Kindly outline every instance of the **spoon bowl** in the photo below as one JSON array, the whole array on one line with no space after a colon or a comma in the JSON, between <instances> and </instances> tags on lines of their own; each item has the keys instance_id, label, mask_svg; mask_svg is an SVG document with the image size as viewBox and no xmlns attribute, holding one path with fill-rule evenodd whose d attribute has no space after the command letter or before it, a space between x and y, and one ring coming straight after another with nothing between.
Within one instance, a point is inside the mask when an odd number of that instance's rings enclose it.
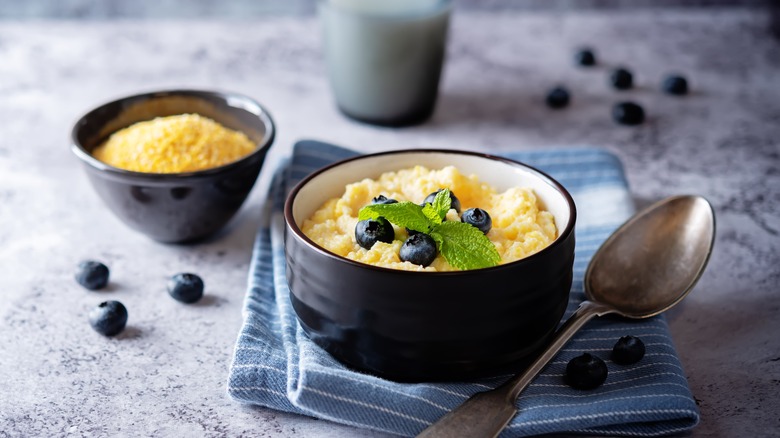
<instances>
[{"instance_id":1,"label":"spoon bowl","mask_svg":"<svg viewBox=\"0 0 780 438\"><path fill-rule=\"evenodd\" d=\"M422 432L418 437L496 437L516 414L515 402L520 393L586 322L596 316L615 314L634 319L648 318L659 314L679 303L693 288L705 269L711 253L715 235L715 219L713 209L707 200L699 196L676 196L661 201L638 213L617 229L602 245L593 256L586 271L584 282L586 299L557 332L551 343L524 372L515 376L497 388L476 394Z\"/></svg>"},{"instance_id":2,"label":"spoon bowl","mask_svg":"<svg viewBox=\"0 0 780 438\"><path fill-rule=\"evenodd\" d=\"M708 261L713 243L715 222L711 206L704 198L697 196L678 196L663 200L639 213L624 224L604 242L594 255L586 271L584 281L586 297L591 301L609 305L622 316L637 319L655 316L674 306L686 296L697 282Z\"/></svg>"}]
</instances>

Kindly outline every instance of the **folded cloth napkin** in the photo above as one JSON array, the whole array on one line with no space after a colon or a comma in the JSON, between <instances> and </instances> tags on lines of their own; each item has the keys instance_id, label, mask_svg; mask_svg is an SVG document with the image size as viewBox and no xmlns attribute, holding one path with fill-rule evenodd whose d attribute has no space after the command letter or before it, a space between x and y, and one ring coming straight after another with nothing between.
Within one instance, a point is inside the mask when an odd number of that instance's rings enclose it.
<instances>
[{"instance_id":1,"label":"folded cloth napkin","mask_svg":"<svg viewBox=\"0 0 780 438\"><path fill-rule=\"evenodd\" d=\"M292 155L273 180L264 222L257 234L243 314L244 322L238 338L229 374L228 393L236 400L355 426L407 436L416 434L475 393L493 388L510 376L502 376L472 381L440 383L397 383L348 369L311 341L298 324L289 299L289 291L285 277L283 204L286 194L296 182L319 167L358 154L354 151L315 141L301 141L295 145ZM517 402L518 413L500 436L523 436L564 432L607 435L656 436L689 430L697 424L699 416L663 316L637 322L606 317L593 319L575 336L520 396ZM583 299L583 274L591 256L610 233L634 212L621 164L615 156L601 149L578 148L504 153L506 157L527 163L548 173L564 185L574 197L578 209L574 277L567 318ZM609 369L608 380L597 389L585 391L573 389L562 382L567 362L585 351L605 359ZM646 345L646 356L634 365L622 366L609 361L611 349L618 338L629 334L640 337Z\"/></svg>"}]
</instances>

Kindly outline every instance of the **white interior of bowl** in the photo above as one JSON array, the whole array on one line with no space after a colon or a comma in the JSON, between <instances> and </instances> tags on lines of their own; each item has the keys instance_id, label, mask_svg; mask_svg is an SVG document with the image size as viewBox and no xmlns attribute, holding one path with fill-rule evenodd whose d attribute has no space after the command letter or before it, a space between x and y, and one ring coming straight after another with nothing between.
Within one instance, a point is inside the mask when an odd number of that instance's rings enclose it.
<instances>
[{"instance_id":1,"label":"white interior of bowl","mask_svg":"<svg viewBox=\"0 0 780 438\"><path fill-rule=\"evenodd\" d=\"M403 152L362 157L325 170L311 179L299 191L293 200L292 213L296 224L300 227L305 219L309 218L323 203L329 199L343 196L346 185L368 178L375 178L384 173L420 165L433 169L439 169L449 165L456 166L463 174L475 174L482 181L489 184L501 192L513 187L528 187L533 189L543 208L553 213L559 234L567 227L572 219L572 212L566 197L556 186L543 175L530 168L512 163L483 156L444 151L427 152L423 151L401 151Z\"/></svg>"}]
</instances>

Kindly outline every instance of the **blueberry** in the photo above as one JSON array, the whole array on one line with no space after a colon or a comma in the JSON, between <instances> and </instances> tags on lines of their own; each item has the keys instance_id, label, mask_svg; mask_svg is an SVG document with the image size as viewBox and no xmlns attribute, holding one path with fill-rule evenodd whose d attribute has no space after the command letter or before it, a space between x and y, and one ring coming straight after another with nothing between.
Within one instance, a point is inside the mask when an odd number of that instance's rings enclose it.
<instances>
[{"instance_id":1,"label":"blueberry","mask_svg":"<svg viewBox=\"0 0 780 438\"><path fill-rule=\"evenodd\" d=\"M390 243L394 240L394 230L391 224L385 219L381 217L374 220L370 219L361 221L358 222L355 229L355 237L358 244L365 249L370 249L378 241Z\"/></svg>"},{"instance_id":2,"label":"blueberry","mask_svg":"<svg viewBox=\"0 0 780 438\"><path fill-rule=\"evenodd\" d=\"M568 90L565 88L560 86L554 88L548 92L546 99L546 103L548 107L555 109L566 107L569 103L570 99L570 95Z\"/></svg>"},{"instance_id":3,"label":"blueberry","mask_svg":"<svg viewBox=\"0 0 780 438\"><path fill-rule=\"evenodd\" d=\"M684 95L688 93L688 83L685 77L678 75L669 75L664 79L662 83L662 87L663 91L669 94L676 95Z\"/></svg>"},{"instance_id":4,"label":"blueberry","mask_svg":"<svg viewBox=\"0 0 780 438\"><path fill-rule=\"evenodd\" d=\"M593 389L604 383L608 374L607 366L603 360L588 353L585 353L570 360L566 368L565 380L568 385L576 389Z\"/></svg>"},{"instance_id":5,"label":"blueberry","mask_svg":"<svg viewBox=\"0 0 780 438\"><path fill-rule=\"evenodd\" d=\"M613 70L610 76L610 82L615 89L624 90L632 88L633 84L633 77L632 73L628 70L624 68L618 68Z\"/></svg>"},{"instance_id":6,"label":"blueberry","mask_svg":"<svg viewBox=\"0 0 780 438\"><path fill-rule=\"evenodd\" d=\"M461 216L461 221L469 224L477 228L485 234L488 233L492 226L492 220L489 214L484 210L480 208L473 208L465 210Z\"/></svg>"},{"instance_id":7,"label":"blueberry","mask_svg":"<svg viewBox=\"0 0 780 438\"><path fill-rule=\"evenodd\" d=\"M125 328L128 317L128 313L126 308L120 301L104 301L91 310L89 314L89 323L95 331L106 336L112 336L118 334Z\"/></svg>"},{"instance_id":8,"label":"blueberry","mask_svg":"<svg viewBox=\"0 0 780 438\"><path fill-rule=\"evenodd\" d=\"M379 196L373 198L371 202L371 204L393 204L398 202L397 200L390 198L388 198L383 195L379 195Z\"/></svg>"},{"instance_id":9,"label":"blueberry","mask_svg":"<svg viewBox=\"0 0 780 438\"><path fill-rule=\"evenodd\" d=\"M638 104L631 102L622 102L614 105L612 111L613 119L620 124L629 125L636 125L640 124L644 121L645 115L643 108Z\"/></svg>"},{"instance_id":10,"label":"blueberry","mask_svg":"<svg viewBox=\"0 0 780 438\"><path fill-rule=\"evenodd\" d=\"M75 276L76 281L84 287L91 290L101 289L107 285L109 277L109 270L107 266L102 263L97 261L88 260L79 263Z\"/></svg>"},{"instance_id":11,"label":"blueberry","mask_svg":"<svg viewBox=\"0 0 780 438\"><path fill-rule=\"evenodd\" d=\"M612 351L611 358L613 362L623 365L627 365L635 363L642 359L646 351L644 343L638 338L630 335L621 337L614 346Z\"/></svg>"},{"instance_id":12,"label":"blueberry","mask_svg":"<svg viewBox=\"0 0 780 438\"><path fill-rule=\"evenodd\" d=\"M592 49L587 48L583 48L575 53L575 61L578 65L585 66L592 66L596 64L596 60L595 55Z\"/></svg>"},{"instance_id":13,"label":"blueberry","mask_svg":"<svg viewBox=\"0 0 780 438\"><path fill-rule=\"evenodd\" d=\"M459 214L461 210L461 205L459 200L452 191L450 191L451 207L453 210L454 208ZM422 204L423 206L427 203L433 203L436 196L439 192L444 189L440 189L428 195L424 200Z\"/></svg>"},{"instance_id":14,"label":"blueberry","mask_svg":"<svg viewBox=\"0 0 780 438\"><path fill-rule=\"evenodd\" d=\"M422 233L418 233L409 237L401 246L399 254L401 260L410 262L418 265L427 266L431 264L436 257L437 253L436 243L429 235Z\"/></svg>"},{"instance_id":15,"label":"blueberry","mask_svg":"<svg viewBox=\"0 0 780 438\"><path fill-rule=\"evenodd\" d=\"M202 298L204 289L204 283L198 275L190 273L180 273L171 277L168 282L167 287L169 295L178 301L185 303L194 303Z\"/></svg>"}]
</instances>

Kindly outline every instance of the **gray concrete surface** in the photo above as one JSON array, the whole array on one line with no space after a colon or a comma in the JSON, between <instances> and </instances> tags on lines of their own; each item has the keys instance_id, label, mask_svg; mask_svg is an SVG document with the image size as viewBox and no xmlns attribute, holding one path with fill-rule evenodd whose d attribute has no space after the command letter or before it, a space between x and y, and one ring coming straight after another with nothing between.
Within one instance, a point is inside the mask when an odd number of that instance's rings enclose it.
<instances>
[{"instance_id":1,"label":"gray concrete surface","mask_svg":"<svg viewBox=\"0 0 780 438\"><path fill-rule=\"evenodd\" d=\"M551 12L458 13L454 19L438 109L430 123L408 129L386 129L353 123L336 112L323 70L318 24L313 18L277 18L252 21L55 21L5 22L0 25L0 341L0 436L305 436L328 437L381 436L367 431L238 404L225 395L227 371L239 326L251 246L271 169L298 138L314 138L372 151L389 148L436 147L500 151L573 145L602 145L622 157L638 205L681 192L705 195L717 209L718 237L709 268L686 302L667 316L703 420L692 436L780 436L780 293L780 44L768 34L768 15L760 10L724 10ZM187 246L161 245L127 229L103 207L68 148L70 126L81 113L109 99L134 92L173 87L214 88L244 92L268 106L278 125L279 135L261 179L241 213L222 234L206 242ZM116 339L105 339L88 328L86 312L105 298L122 300L130 310L129 328ZM205 278L208 293L201 304L186 307L168 299L163 286L168 275L191 270ZM103 259L112 268L112 284L108 291L88 292L71 280L74 267L83 258ZM640 127L620 127L609 119L610 104L627 98L643 104L649 119ZM660 79L671 70L688 75L693 93L681 99L658 92ZM635 72L637 88L616 93L605 85L609 67L625 64ZM571 87L574 102L567 110L551 111L542 104L545 90L559 82ZM585 71L571 66L571 51L584 43L597 48L602 64Z\"/></svg>"},{"instance_id":2,"label":"gray concrete surface","mask_svg":"<svg viewBox=\"0 0 780 438\"><path fill-rule=\"evenodd\" d=\"M241 19L274 16L302 16L313 15L318 0L153 0L11 0L0 0L0 19L21 19L62 18L90 20L138 18L188 19L207 18L236 18ZM556 11L568 12L582 10L618 9L622 10L732 6L755 8L764 8L773 3L773 0L521 0L453 0L457 10L480 11Z\"/></svg>"}]
</instances>

